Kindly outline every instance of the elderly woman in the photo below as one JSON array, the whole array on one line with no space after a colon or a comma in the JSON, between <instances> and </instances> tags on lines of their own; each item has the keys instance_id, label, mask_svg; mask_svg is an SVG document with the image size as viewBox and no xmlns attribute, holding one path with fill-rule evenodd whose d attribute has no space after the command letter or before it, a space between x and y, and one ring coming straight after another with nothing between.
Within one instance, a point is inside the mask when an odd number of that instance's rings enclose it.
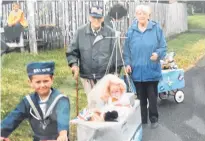
<instances>
[{"instance_id":1,"label":"elderly woman","mask_svg":"<svg viewBox=\"0 0 205 141\"><path fill-rule=\"evenodd\" d=\"M147 98L149 102L149 117L151 124L151 128L156 128L158 124L158 108L157 110L158 83L162 76L161 71L160 60L165 56L166 52L166 48L167 44L161 28L156 22L149 20L150 12L150 8L145 5L140 5L136 7L136 21L132 23L131 27L129 28L127 33L127 37L125 41L123 56L125 61L126 69L127 73L131 73L131 76L135 84L140 100L141 110L142 124L147 125L148 122Z\"/></svg>"}]
</instances>

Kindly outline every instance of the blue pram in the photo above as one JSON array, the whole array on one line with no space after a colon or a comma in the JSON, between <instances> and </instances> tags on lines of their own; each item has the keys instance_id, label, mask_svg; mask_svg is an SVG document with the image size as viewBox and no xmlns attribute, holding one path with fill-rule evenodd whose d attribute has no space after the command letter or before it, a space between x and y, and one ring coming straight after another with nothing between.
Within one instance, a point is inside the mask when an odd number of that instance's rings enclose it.
<instances>
[{"instance_id":1,"label":"blue pram","mask_svg":"<svg viewBox=\"0 0 205 141\"><path fill-rule=\"evenodd\" d=\"M184 98L184 93L181 89L185 87L184 72L182 69L172 69L168 70L162 70L162 73L163 79L159 82L158 87L159 98L163 100L163 99L167 99L170 96L174 96L175 101L178 103L179 103L183 102Z\"/></svg>"},{"instance_id":2,"label":"blue pram","mask_svg":"<svg viewBox=\"0 0 205 141\"><path fill-rule=\"evenodd\" d=\"M170 95L174 96L175 101L178 103L179 103L183 102L184 98L184 93L181 89L185 87L184 72L184 70L183 69L179 69L174 60L175 53L173 52L171 52L166 55L164 60L161 60L162 69L162 79L159 83L158 88L159 98L163 100L163 99L167 99Z\"/></svg>"}]
</instances>

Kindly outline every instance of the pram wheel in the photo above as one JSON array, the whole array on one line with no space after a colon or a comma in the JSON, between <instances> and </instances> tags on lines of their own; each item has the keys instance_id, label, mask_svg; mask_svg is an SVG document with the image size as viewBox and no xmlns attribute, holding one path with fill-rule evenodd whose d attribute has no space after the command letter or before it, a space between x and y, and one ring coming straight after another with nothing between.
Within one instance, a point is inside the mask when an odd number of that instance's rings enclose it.
<instances>
[{"instance_id":1,"label":"pram wheel","mask_svg":"<svg viewBox=\"0 0 205 141\"><path fill-rule=\"evenodd\" d=\"M176 103L180 103L184 101L184 92L181 90L179 90L175 92L174 98L176 102Z\"/></svg>"},{"instance_id":2,"label":"pram wheel","mask_svg":"<svg viewBox=\"0 0 205 141\"><path fill-rule=\"evenodd\" d=\"M159 98L162 100L164 100L168 98L169 94L169 92L163 92L159 93Z\"/></svg>"}]
</instances>

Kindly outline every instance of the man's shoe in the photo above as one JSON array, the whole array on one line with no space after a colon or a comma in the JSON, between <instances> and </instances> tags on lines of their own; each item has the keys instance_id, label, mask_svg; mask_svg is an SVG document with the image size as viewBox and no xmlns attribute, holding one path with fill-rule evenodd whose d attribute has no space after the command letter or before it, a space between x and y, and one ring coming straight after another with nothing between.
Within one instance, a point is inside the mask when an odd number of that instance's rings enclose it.
<instances>
[{"instance_id":1,"label":"man's shoe","mask_svg":"<svg viewBox=\"0 0 205 141\"><path fill-rule=\"evenodd\" d=\"M154 129L158 127L159 123L157 122L153 122L155 123L151 123L151 129Z\"/></svg>"}]
</instances>

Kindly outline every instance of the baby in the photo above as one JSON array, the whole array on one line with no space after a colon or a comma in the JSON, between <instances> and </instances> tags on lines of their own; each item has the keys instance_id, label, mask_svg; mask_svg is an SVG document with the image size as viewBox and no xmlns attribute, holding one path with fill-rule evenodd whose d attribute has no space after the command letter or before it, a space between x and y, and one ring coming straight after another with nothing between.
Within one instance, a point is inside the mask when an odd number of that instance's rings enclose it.
<instances>
[{"instance_id":1,"label":"baby","mask_svg":"<svg viewBox=\"0 0 205 141\"><path fill-rule=\"evenodd\" d=\"M129 98L126 94L126 85L124 81L115 75L109 74L105 76L104 76L93 89L89 94L88 97L88 108L91 113L88 117L89 117L89 121L109 121L105 118L111 118L115 117L116 118L112 120L114 120L120 117L123 117L125 112L130 106L130 102Z\"/></svg>"},{"instance_id":2,"label":"baby","mask_svg":"<svg viewBox=\"0 0 205 141\"><path fill-rule=\"evenodd\" d=\"M130 105L130 101L127 95L126 94L126 85L123 80L114 75L108 75L109 79L110 77L109 82L108 80L106 86L105 90L106 89L105 93L101 96L101 98L104 102L105 104L119 106L128 106Z\"/></svg>"}]
</instances>

